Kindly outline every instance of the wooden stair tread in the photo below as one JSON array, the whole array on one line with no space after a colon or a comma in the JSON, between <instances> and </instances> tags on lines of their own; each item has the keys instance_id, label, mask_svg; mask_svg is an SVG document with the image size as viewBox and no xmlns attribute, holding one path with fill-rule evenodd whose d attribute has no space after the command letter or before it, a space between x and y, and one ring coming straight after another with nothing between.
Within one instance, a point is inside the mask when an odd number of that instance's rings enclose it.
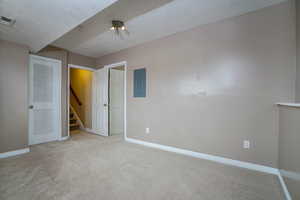
<instances>
[{"instance_id":1,"label":"wooden stair tread","mask_svg":"<svg viewBox=\"0 0 300 200\"><path fill-rule=\"evenodd\" d=\"M76 115L72 110L70 107L69 114L69 128L71 131L74 130L79 130L81 126L80 125L78 122L79 122Z\"/></svg>"}]
</instances>

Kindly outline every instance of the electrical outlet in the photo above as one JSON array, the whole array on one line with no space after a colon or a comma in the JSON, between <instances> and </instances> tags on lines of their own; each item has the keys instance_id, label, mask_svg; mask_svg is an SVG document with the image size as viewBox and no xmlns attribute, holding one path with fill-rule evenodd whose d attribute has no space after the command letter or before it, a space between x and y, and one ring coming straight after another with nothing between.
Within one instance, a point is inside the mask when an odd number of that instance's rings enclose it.
<instances>
[{"instance_id":1,"label":"electrical outlet","mask_svg":"<svg viewBox=\"0 0 300 200\"><path fill-rule=\"evenodd\" d=\"M250 147L250 141L248 140L244 140L243 143L243 148L245 149L249 149Z\"/></svg>"},{"instance_id":2,"label":"electrical outlet","mask_svg":"<svg viewBox=\"0 0 300 200\"><path fill-rule=\"evenodd\" d=\"M146 128L145 130L146 134L149 134L150 132L150 128Z\"/></svg>"}]
</instances>

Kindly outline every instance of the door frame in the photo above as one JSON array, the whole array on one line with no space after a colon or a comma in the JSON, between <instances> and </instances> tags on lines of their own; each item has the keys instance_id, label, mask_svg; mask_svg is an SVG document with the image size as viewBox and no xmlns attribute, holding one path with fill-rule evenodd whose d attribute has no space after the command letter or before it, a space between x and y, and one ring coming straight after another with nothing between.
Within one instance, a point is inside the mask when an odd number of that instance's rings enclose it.
<instances>
[{"instance_id":1,"label":"door frame","mask_svg":"<svg viewBox=\"0 0 300 200\"><path fill-rule=\"evenodd\" d=\"M124 100L124 138L126 141L127 137L127 61L121 61L123 62L114 63L107 65L106 65L103 67L108 69L121 66L124 66L124 98L123 96ZM109 83L108 86L109 88Z\"/></svg>"},{"instance_id":2,"label":"door frame","mask_svg":"<svg viewBox=\"0 0 300 200\"><path fill-rule=\"evenodd\" d=\"M32 54L29 54L29 58L28 69L29 69L28 76L28 100L28 108L29 108L31 102L30 101L30 97L32 90L31 92L30 85L30 78L32 78L31 72L29 68L31 63L31 58L34 58L42 60L49 62L53 62L59 64L58 75L58 84L57 86L59 91L58 94L57 99L58 97L58 114L56 118L57 118L58 122L59 125L57 134L56 136L57 140L60 140L62 137L62 94L61 96L62 90L62 62L61 60L45 57ZM31 126L30 117L30 111L28 110L28 145L32 145L30 143L30 132L32 128Z\"/></svg>"},{"instance_id":3,"label":"door frame","mask_svg":"<svg viewBox=\"0 0 300 200\"><path fill-rule=\"evenodd\" d=\"M70 135L70 128L69 124L70 118L70 109L69 111L70 105L70 68L73 68L87 70L92 72L96 71L96 69L89 67L76 65L72 64L68 64L67 70L68 75L67 86L68 87L67 90L67 134L68 132L67 136L69 139ZM93 110L93 106L92 104L92 108Z\"/></svg>"},{"instance_id":4,"label":"door frame","mask_svg":"<svg viewBox=\"0 0 300 200\"><path fill-rule=\"evenodd\" d=\"M103 67L108 69L120 66L124 66L124 139L127 139L127 61L121 61L123 62L114 63L107 65L106 65ZM68 97L67 108L67 115L68 125L69 123L69 113L70 95L70 90L69 92L70 84L70 68L74 68L88 70L93 72L98 70L99 69L90 68L90 67L68 64L68 88L67 93ZM69 124L67 128L68 136L66 137L70 137L70 135ZM92 133L93 133L93 130L87 130ZM92 102L92 110L94 106ZM92 87L94 87L93 85Z\"/></svg>"}]
</instances>

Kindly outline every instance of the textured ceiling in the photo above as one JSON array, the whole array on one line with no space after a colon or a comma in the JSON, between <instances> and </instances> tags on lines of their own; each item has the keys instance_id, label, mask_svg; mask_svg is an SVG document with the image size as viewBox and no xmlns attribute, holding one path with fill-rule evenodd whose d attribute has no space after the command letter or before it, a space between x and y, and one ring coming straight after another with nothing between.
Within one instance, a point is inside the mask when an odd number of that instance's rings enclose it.
<instances>
[{"instance_id":1,"label":"textured ceiling","mask_svg":"<svg viewBox=\"0 0 300 200\"><path fill-rule=\"evenodd\" d=\"M78 27L68 33L53 43L54 46L65 48L70 50L75 49L82 44L86 43L87 41L91 41L96 38L101 34L106 32L110 29L112 20L117 20L128 21L144 14L152 10L172 1L173 0L120 0L113 4L85 22Z\"/></svg>"},{"instance_id":2,"label":"textured ceiling","mask_svg":"<svg viewBox=\"0 0 300 200\"><path fill-rule=\"evenodd\" d=\"M113 7L114 5L106 9L95 16L82 25L81 29L75 29L53 43L53 45L64 48L77 53L94 57L98 57L140 44L182 31L187 30L200 25L215 22L227 18L243 14L276 4L283 2L284 0L199 0L175 0L170 2L164 1L161 6L155 9L150 9L147 13L147 9L142 9L143 3L135 7L131 4L127 5L126 3L121 6ZM131 35L123 40L115 38L113 34L109 29L111 19L120 19L125 21ZM122 2L118 1L117 4Z\"/></svg>"},{"instance_id":3,"label":"textured ceiling","mask_svg":"<svg viewBox=\"0 0 300 200\"><path fill-rule=\"evenodd\" d=\"M26 45L33 51L37 51L55 40L74 28L75 27L93 16L116 1L118 0L0 0L0 15L16 19L16 24L12 27L7 27L0 24L0 39L7 40Z\"/></svg>"},{"instance_id":4,"label":"textured ceiling","mask_svg":"<svg viewBox=\"0 0 300 200\"><path fill-rule=\"evenodd\" d=\"M16 24L12 27L7 27L0 24L0 39L12 41L30 46L31 51L35 52L50 44L87 56L98 57L146 42L153 40L198 26L202 24L206 24L227 18L239 15L279 3L286 0L179 0L72 0L0 0L0 15L12 18L17 20ZM110 22L114 19L119 19L125 21L131 35L123 40L115 38L110 29Z\"/></svg>"}]
</instances>

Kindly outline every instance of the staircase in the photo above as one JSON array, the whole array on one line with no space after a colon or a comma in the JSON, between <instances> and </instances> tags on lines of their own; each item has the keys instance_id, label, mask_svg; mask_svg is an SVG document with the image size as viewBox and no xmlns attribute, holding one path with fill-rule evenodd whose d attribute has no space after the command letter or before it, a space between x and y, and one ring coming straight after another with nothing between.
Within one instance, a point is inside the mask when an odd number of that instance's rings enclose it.
<instances>
[{"instance_id":1,"label":"staircase","mask_svg":"<svg viewBox=\"0 0 300 200\"><path fill-rule=\"evenodd\" d=\"M70 103L69 106L70 106L69 109L69 130L72 131L77 130L84 129L83 123L82 122L78 115ZM82 106L82 102L80 101L73 88L70 85L70 92L72 96L73 97L74 97L76 101L79 106Z\"/></svg>"},{"instance_id":2,"label":"staircase","mask_svg":"<svg viewBox=\"0 0 300 200\"><path fill-rule=\"evenodd\" d=\"M73 109L70 109L69 114L69 130L71 131L78 130L80 129L80 125L77 119L76 118L76 117L73 111L71 110Z\"/></svg>"}]
</instances>

